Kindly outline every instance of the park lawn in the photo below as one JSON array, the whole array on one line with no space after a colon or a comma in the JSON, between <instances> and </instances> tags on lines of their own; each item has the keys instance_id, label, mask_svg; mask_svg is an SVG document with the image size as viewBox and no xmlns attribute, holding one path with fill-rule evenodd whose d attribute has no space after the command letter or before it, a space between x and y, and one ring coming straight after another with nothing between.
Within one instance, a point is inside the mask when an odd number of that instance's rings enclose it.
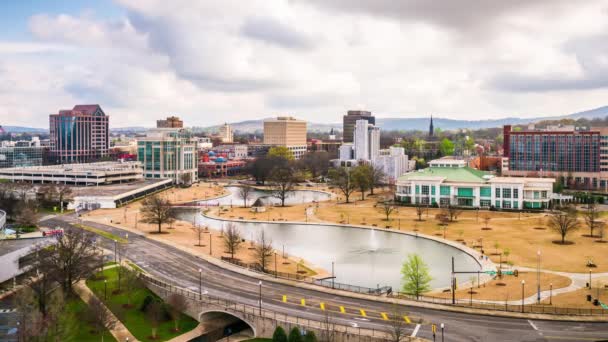
<instances>
[{"instance_id":1,"label":"park lawn","mask_svg":"<svg viewBox=\"0 0 608 342\"><path fill-rule=\"evenodd\" d=\"M96 333L92 333L93 328L86 320L88 308L87 304L82 301L78 296L74 295L66 300L64 311L67 315L62 320L61 325L63 330L61 338L61 341L70 342L93 341L101 341L101 335ZM106 342L116 341L109 331L104 329L103 336L103 340Z\"/></svg>"},{"instance_id":2,"label":"park lawn","mask_svg":"<svg viewBox=\"0 0 608 342\"><path fill-rule=\"evenodd\" d=\"M82 229L90 232L104 237L108 239L114 240L121 243L126 243L129 241L124 238L108 232L89 226L81 224L75 224L75 226Z\"/></svg>"},{"instance_id":3,"label":"park lawn","mask_svg":"<svg viewBox=\"0 0 608 342\"><path fill-rule=\"evenodd\" d=\"M155 294L148 289L144 287L135 290L131 297L132 308L124 308L122 305L127 303L127 297L124 291L118 294L111 294L117 288L118 282L118 275L117 268L112 268L102 271L107 281L107 299L104 300L104 282L99 272L94 279L86 280L87 286L96 294L121 321L126 327L138 340L143 341L149 340L152 332L152 327L146 318L146 314L140 310L142 304L146 296L152 296L158 298ZM174 322L170 320L160 323L157 330L157 341L166 341L193 329L198 325L198 322L189 316L183 314L179 324L180 328L179 332L173 332Z\"/></svg>"}]
</instances>

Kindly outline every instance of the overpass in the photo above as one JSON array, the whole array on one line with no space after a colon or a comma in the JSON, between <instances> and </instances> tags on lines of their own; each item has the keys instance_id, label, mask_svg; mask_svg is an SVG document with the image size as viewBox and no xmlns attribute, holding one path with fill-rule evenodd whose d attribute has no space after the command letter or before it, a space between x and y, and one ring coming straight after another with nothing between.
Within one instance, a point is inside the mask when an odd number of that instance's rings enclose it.
<instances>
[{"instance_id":1,"label":"overpass","mask_svg":"<svg viewBox=\"0 0 608 342\"><path fill-rule=\"evenodd\" d=\"M409 335L432 339L431 324L445 323L447 341L530 341L555 339L566 340L597 340L608 336L608 326L604 315L603 322L550 321L537 316L522 315L513 313L513 317L498 317L499 312L487 312L485 316L475 310L455 312L455 307L425 304L412 301L400 301L380 296L372 296L322 288L311 284L303 284L237 270L227 265L204 260L168 244L137 235L130 234L125 256L153 277L173 287L195 292L200 291L208 296L240 305L255 307L259 305L260 289L262 294L262 309L274 315L295 318L298 325L303 319L322 323L328 316L332 324L387 333L392 329L391 314L409 317L403 330ZM49 225L66 227L78 221L74 216L64 215L47 221ZM123 237L127 231L117 228L93 222L85 224ZM259 335L268 333L253 322L255 333ZM113 250L113 242L108 241L108 249ZM264 283L259 286L260 278ZM568 317L574 321L577 317Z\"/></svg>"}]
</instances>

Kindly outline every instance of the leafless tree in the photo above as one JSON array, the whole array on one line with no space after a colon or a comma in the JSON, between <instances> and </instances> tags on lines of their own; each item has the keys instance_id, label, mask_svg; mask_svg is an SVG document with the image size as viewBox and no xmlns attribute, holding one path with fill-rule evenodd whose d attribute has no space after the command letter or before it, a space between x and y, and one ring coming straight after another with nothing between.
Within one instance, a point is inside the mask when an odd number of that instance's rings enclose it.
<instances>
[{"instance_id":1,"label":"leafless tree","mask_svg":"<svg viewBox=\"0 0 608 342\"><path fill-rule=\"evenodd\" d=\"M330 184L338 188L342 193L345 197L346 204L351 202L349 201L351 194L356 190L356 183L353 178L350 169L343 167L338 168L329 170L328 176L330 180Z\"/></svg>"},{"instance_id":2,"label":"leafless tree","mask_svg":"<svg viewBox=\"0 0 608 342\"><path fill-rule=\"evenodd\" d=\"M158 327L161 323L163 314L162 305L158 300L152 300L146 308L146 318L149 323L151 327L151 337L156 340L157 334Z\"/></svg>"},{"instance_id":3,"label":"leafless tree","mask_svg":"<svg viewBox=\"0 0 608 342\"><path fill-rule=\"evenodd\" d=\"M259 236L255 246L254 252L255 258L259 266L263 272L266 272L266 268L270 261L270 259L273 254L272 242L270 239L266 238L264 230L262 230Z\"/></svg>"},{"instance_id":4,"label":"leafless tree","mask_svg":"<svg viewBox=\"0 0 608 342\"><path fill-rule=\"evenodd\" d=\"M391 328L390 333L391 341L396 342L400 342L404 340L407 336L407 326L404 317L408 314L398 306L393 304L393 314L391 318L390 323Z\"/></svg>"},{"instance_id":5,"label":"leafless tree","mask_svg":"<svg viewBox=\"0 0 608 342\"><path fill-rule=\"evenodd\" d=\"M71 195L72 194L72 190L70 186L64 184L62 185L57 186L56 191L57 196L61 212L63 212L63 205L65 198Z\"/></svg>"},{"instance_id":6,"label":"leafless tree","mask_svg":"<svg viewBox=\"0 0 608 342\"><path fill-rule=\"evenodd\" d=\"M447 214L449 218L450 222L456 221L458 218L458 217L462 212L462 210L457 207L449 205L444 210Z\"/></svg>"},{"instance_id":7,"label":"leafless tree","mask_svg":"<svg viewBox=\"0 0 608 342\"><path fill-rule=\"evenodd\" d=\"M285 206L285 202L288 196L293 192L295 184L295 177L293 169L287 165L285 166L278 166L273 169L270 176L272 193L274 197L278 198L281 202L281 206Z\"/></svg>"},{"instance_id":8,"label":"leafless tree","mask_svg":"<svg viewBox=\"0 0 608 342\"><path fill-rule=\"evenodd\" d=\"M548 227L557 233L561 235L561 244L565 244L565 239L568 234L575 231L579 229L579 223L577 219L576 210L569 209L564 212L559 211L551 215L549 218Z\"/></svg>"},{"instance_id":9,"label":"leafless tree","mask_svg":"<svg viewBox=\"0 0 608 342\"><path fill-rule=\"evenodd\" d=\"M418 215L418 221L424 221L422 220L422 216L424 213L425 207L420 203L416 203L415 205L416 213L417 217Z\"/></svg>"},{"instance_id":10,"label":"leafless tree","mask_svg":"<svg viewBox=\"0 0 608 342\"><path fill-rule=\"evenodd\" d=\"M600 213L596 204L594 200L591 200L588 204L583 214L585 222L587 226L590 230L590 237L594 237L594 230L601 227L600 226L604 223L599 220Z\"/></svg>"},{"instance_id":11,"label":"leafless tree","mask_svg":"<svg viewBox=\"0 0 608 342\"><path fill-rule=\"evenodd\" d=\"M192 228L195 232L197 236L198 240L198 244L196 246L202 247L203 246L202 243L202 237L205 232L207 228L205 226L197 225Z\"/></svg>"},{"instance_id":12,"label":"leafless tree","mask_svg":"<svg viewBox=\"0 0 608 342\"><path fill-rule=\"evenodd\" d=\"M371 168L371 172L369 173L370 181L369 183L370 187L370 195L374 195L374 188L378 186L382 185L386 177L386 175L381 167L377 166L372 166Z\"/></svg>"},{"instance_id":13,"label":"leafless tree","mask_svg":"<svg viewBox=\"0 0 608 342\"><path fill-rule=\"evenodd\" d=\"M21 202L18 208L17 214L15 218L15 223L21 227L34 227L38 225L38 214L37 209L33 201L24 201L26 202Z\"/></svg>"},{"instance_id":14,"label":"leafless tree","mask_svg":"<svg viewBox=\"0 0 608 342\"><path fill-rule=\"evenodd\" d=\"M229 223L225 232L223 236L224 244L227 250L231 255L231 259L235 260L234 259L234 255L238 250L243 241L242 236L239 230L234 223Z\"/></svg>"},{"instance_id":15,"label":"leafless tree","mask_svg":"<svg viewBox=\"0 0 608 342\"><path fill-rule=\"evenodd\" d=\"M248 185L244 185L239 187L237 192L237 196L243 200L243 205L246 209L248 201L251 197L252 197L254 189L250 186Z\"/></svg>"},{"instance_id":16,"label":"leafless tree","mask_svg":"<svg viewBox=\"0 0 608 342\"><path fill-rule=\"evenodd\" d=\"M188 303L186 299L182 296L178 294L171 294L167 299L167 303L169 306L169 313L171 317L174 322L174 331L179 331L179 322L183 312L185 312L188 308Z\"/></svg>"},{"instance_id":17,"label":"leafless tree","mask_svg":"<svg viewBox=\"0 0 608 342\"><path fill-rule=\"evenodd\" d=\"M96 296L91 296L88 301L88 313L89 319L96 332L101 335L101 341L104 342L105 329L112 330L116 324L116 319L112 316L110 312L102 302Z\"/></svg>"},{"instance_id":18,"label":"leafless tree","mask_svg":"<svg viewBox=\"0 0 608 342\"><path fill-rule=\"evenodd\" d=\"M131 303L132 297L135 291L142 288L142 284L139 278L139 272L133 269L128 268L124 268L122 274L123 272L123 287L127 301L127 307L132 307Z\"/></svg>"},{"instance_id":19,"label":"leafless tree","mask_svg":"<svg viewBox=\"0 0 608 342\"><path fill-rule=\"evenodd\" d=\"M485 214L483 218L484 224L484 230L490 230L489 226L488 225L492 218L491 217L489 214Z\"/></svg>"},{"instance_id":20,"label":"leafless tree","mask_svg":"<svg viewBox=\"0 0 608 342\"><path fill-rule=\"evenodd\" d=\"M335 325L336 325L333 321L333 314L329 310L325 310L323 320L321 323L321 341L332 342L336 341L335 331L336 333Z\"/></svg>"},{"instance_id":21,"label":"leafless tree","mask_svg":"<svg viewBox=\"0 0 608 342\"><path fill-rule=\"evenodd\" d=\"M142 206L140 209L142 216L142 221L147 223L156 224L158 227L158 233L162 233L162 225L165 224L171 223L175 221L175 214L172 209L170 201L157 195L153 195L144 199L142 202Z\"/></svg>"},{"instance_id":22,"label":"leafless tree","mask_svg":"<svg viewBox=\"0 0 608 342\"><path fill-rule=\"evenodd\" d=\"M386 199L388 200L383 201L381 205L381 210L384 214L386 218L386 222L390 220L390 215L392 215L396 209L396 207L392 204L390 200Z\"/></svg>"},{"instance_id":23,"label":"leafless tree","mask_svg":"<svg viewBox=\"0 0 608 342\"><path fill-rule=\"evenodd\" d=\"M42 334L42 326L41 322L43 321L42 315L38 309L32 290L28 287L24 287L16 294L14 303L17 310L17 318L19 326L18 335L18 341L29 341Z\"/></svg>"}]
</instances>

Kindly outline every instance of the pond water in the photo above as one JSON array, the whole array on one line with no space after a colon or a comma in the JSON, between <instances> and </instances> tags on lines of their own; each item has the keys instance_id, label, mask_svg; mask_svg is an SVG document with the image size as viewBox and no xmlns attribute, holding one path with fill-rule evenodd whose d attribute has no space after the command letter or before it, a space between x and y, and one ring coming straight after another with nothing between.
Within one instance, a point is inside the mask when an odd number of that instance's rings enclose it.
<instances>
[{"instance_id":1,"label":"pond water","mask_svg":"<svg viewBox=\"0 0 608 342\"><path fill-rule=\"evenodd\" d=\"M476 260L461 250L429 239L379 230L318 224L266 223L260 222L235 222L244 238L255 241L263 229L272 242L273 247L280 251L284 248L289 255L304 259L331 272L332 262L335 263L335 282L368 287L391 285L394 290L401 289L401 267L408 254L413 253L419 254L429 267L432 278L432 288L449 287L451 272L451 258L455 257L456 271L477 271L481 269ZM192 221L194 215L197 223L206 225L213 229L220 230L228 224L227 222L203 216L199 210L184 209L182 213L184 220ZM459 277L459 282L468 281L470 276Z\"/></svg>"},{"instance_id":2,"label":"pond water","mask_svg":"<svg viewBox=\"0 0 608 342\"><path fill-rule=\"evenodd\" d=\"M291 205L323 201L329 200L331 196L327 193L319 191L309 190L297 190L289 193L284 204ZM231 193L219 198L206 200L196 201L197 204L214 206L221 205L226 205L243 206L244 203L238 194L239 187L235 186L229 186L225 188ZM247 202L248 207L256 201L256 199L261 197L274 204L280 204L280 200L272 195L273 194L269 191L255 189L250 193L250 197Z\"/></svg>"}]
</instances>

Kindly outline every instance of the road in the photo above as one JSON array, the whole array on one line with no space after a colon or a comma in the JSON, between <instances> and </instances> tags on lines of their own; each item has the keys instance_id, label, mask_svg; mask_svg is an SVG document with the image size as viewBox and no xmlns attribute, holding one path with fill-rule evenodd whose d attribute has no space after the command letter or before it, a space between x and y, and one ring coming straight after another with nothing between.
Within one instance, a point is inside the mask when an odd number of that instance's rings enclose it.
<instances>
[{"instance_id":1,"label":"road","mask_svg":"<svg viewBox=\"0 0 608 342\"><path fill-rule=\"evenodd\" d=\"M608 340L608 323L561 322L498 317L461 313L414 307L401 307L397 308L393 305L365 299L358 299L276 283L264 282L262 286L263 308L285 314L322 321L327 314L320 307L323 302L326 310L330 310L332 318L336 323L364 328L391 331L391 323L384 319L388 316L407 316L413 323L405 325L409 336L415 331L417 336L432 340L431 324L445 323L445 341L593 341ZM258 305L259 291L258 279L219 267L169 245L130 233L126 257L151 274L183 287L198 291L199 287L199 269L202 270L203 290L214 296L241 303L252 305ZM45 225L66 227L77 221L73 215L64 215L44 221ZM85 222L85 224L123 237L128 232L117 228L93 222ZM113 242L108 241L108 249L113 249ZM438 330L438 341L442 340L439 328ZM302 298L306 302L302 306Z\"/></svg>"}]
</instances>

